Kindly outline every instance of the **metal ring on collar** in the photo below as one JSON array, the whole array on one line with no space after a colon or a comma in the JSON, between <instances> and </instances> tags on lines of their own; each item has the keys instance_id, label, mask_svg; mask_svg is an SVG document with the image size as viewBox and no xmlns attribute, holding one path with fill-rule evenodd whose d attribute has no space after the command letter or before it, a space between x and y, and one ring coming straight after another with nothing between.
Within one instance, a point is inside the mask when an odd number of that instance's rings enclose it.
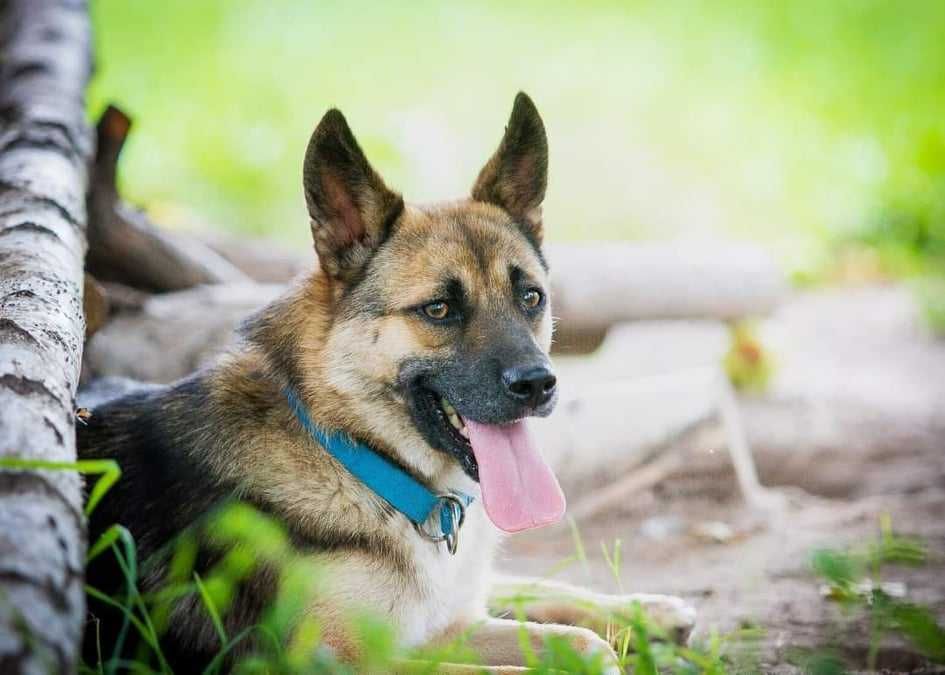
<instances>
[{"instance_id":1,"label":"metal ring on collar","mask_svg":"<svg viewBox=\"0 0 945 675\"><path fill-rule=\"evenodd\" d=\"M439 532L435 534L427 531L421 524L414 523L414 527L420 536L433 543L446 542L450 554L455 554L458 547L458 534L465 520L466 506L460 498L450 493L444 493L437 496L439 508L433 508L431 514L439 526L441 516L442 506L446 505L450 510L451 520L453 524L452 532L448 533L443 532L441 524L438 528Z\"/></svg>"}]
</instances>

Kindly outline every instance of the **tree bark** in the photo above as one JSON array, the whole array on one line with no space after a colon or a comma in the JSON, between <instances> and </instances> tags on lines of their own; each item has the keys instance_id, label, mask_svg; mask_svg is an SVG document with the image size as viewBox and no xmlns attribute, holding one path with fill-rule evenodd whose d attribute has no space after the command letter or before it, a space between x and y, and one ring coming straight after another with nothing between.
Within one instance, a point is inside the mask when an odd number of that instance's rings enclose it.
<instances>
[{"instance_id":1,"label":"tree bark","mask_svg":"<svg viewBox=\"0 0 945 675\"><path fill-rule=\"evenodd\" d=\"M90 26L84 1L8 0L0 4L0 460L21 459L60 462L75 461L74 399L83 345L83 260L85 249L87 166L93 144L84 119L84 91L91 71ZM82 581L86 548L80 478L74 471L0 470L0 673L75 672L85 610Z\"/></svg>"}]
</instances>

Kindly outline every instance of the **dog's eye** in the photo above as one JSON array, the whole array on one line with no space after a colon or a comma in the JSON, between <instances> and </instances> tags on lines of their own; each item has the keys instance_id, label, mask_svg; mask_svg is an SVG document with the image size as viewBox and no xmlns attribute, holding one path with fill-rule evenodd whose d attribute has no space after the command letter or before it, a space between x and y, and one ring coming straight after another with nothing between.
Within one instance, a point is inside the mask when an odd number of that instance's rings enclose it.
<instances>
[{"instance_id":1,"label":"dog's eye","mask_svg":"<svg viewBox=\"0 0 945 675\"><path fill-rule=\"evenodd\" d=\"M536 289L529 289L524 291L521 297L524 306L529 309L535 309L542 303L543 297L542 293Z\"/></svg>"},{"instance_id":2,"label":"dog's eye","mask_svg":"<svg viewBox=\"0 0 945 675\"><path fill-rule=\"evenodd\" d=\"M428 317L435 320L445 320L450 314L450 306L446 302L440 301L435 301L423 306L422 311Z\"/></svg>"}]
</instances>

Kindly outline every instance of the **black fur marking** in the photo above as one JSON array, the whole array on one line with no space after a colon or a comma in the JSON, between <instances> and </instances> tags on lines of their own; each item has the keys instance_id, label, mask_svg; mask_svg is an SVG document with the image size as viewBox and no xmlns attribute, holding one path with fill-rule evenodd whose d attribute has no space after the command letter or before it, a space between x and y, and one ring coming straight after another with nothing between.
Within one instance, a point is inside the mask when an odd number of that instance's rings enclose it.
<instances>
[{"instance_id":1,"label":"black fur marking","mask_svg":"<svg viewBox=\"0 0 945 675\"><path fill-rule=\"evenodd\" d=\"M518 266L514 265L509 265L509 276L511 284L513 288L518 288L522 281L524 274L522 270Z\"/></svg>"},{"instance_id":2,"label":"black fur marking","mask_svg":"<svg viewBox=\"0 0 945 675\"><path fill-rule=\"evenodd\" d=\"M480 236L467 227L462 230L465 235L464 240L465 248L476 261L480 272L483 276L487 276L489 272L489 267L495 252L496 241L493 236Z\"/></svg>"},{"instance_id":3,"label":"black fur marking","mask_svg":"<svg viewBox=\"0 0 945 675\"><path fill-rule=\"evenodd\" d=\"M547 273L550 268L543 252L540 238L536 234L533 228L521 223L516 223L516 227L525 238L533 250L543 270Z\"/></svg>"},{"instance_id":4,"label":"black fur marking","mask_svg":"<svg viewBox=\"0 0 945 675\"><path fill-rule=\"evenodd\" d=\"M438 294L440 298L451 304L458 313L460 320L465 323L469 321L472 317L473 307L469 300L469 297L461 280L457 278L453 277L446 280Z\"/></svg>"},{"instance_id":5,"label":"black fur marking","mask_svg":"<svg viewBox=\"0 0 945 675\"><path fill-rule=\"evenodd\" d=\"M115 458L124 474L90 516L89 540L94 542L114 523L125 524L134 538L141 567L143 591L161 584L176 542L184 531L200 532L214 512L237 496L281 522L295 545L302 553L347 550L369 551L405 571L411 563L385 539L341 530L303 530L299 524L284 517L276 505L221 478L211 460L225 454L227 440L235 434L231 411L213 407L206 375L199 374L168 387L151 387L97 406L87 425L76 428L80 458ZM198 672L213 656L216 650L212 627L201 623L207 618L195 607L184 624L174 624L163 645L176 672ZM241 628L257 623L275 593L274 576L262 570L245 581L238 591L228 621ZM112 552L107 550L88 566L87 581L93 587L109 595L124 593L123 576ZM100 620L101 644L113 644L123 618L119 612L90 598L90 613ZM241 412L240 424L252 425L265 423L277 406L286 406L280 397L260 394L260 400L251 399L249 418ZM220 558L220 552L201 541L195 570L204 576ZM84 644L86 662L97 663L95 630L88 630ZM392 509L384 508L379 515L382 521L395 515ZM250 377L266 378L261 372Z\"/></svg>"},{"instance_id":6,"label":"black fur marking","mask_svg":"<svg viewBox=\"0 0 945 675\"><path fill-rule=\"evenodd\" d=\"M207 392L203 382L194 376L166 389L134 393L96 409L86 425L76 428L80 456L111 457L117 460L122 469L122 478L93 513L90 524L91 539L115 522L127 523L143 557L147 557L229 493L233 488L213 481L211 472L188 449L192 438L194 421L189 415L180 416L183 404L195 411L207 410ZM168 508L152 509L155 504L166 504Z\"/></svg>"},{"instance_id":7,"label":"black fur marking","mask_svg":"<svg viewBox=\"0 0 945 675\"><path fill-rule=\"evenodd\" d=\"M87 425L77 427L78 454L82 458L114 458L122 468L122 477L93 512L89 524L89 540L95 542L107 528L116 523L124 524L134 537L139 561L150 561L197 519L227 498L232 488L214 481L212 472L187 451L188 427L195 423L188 415L180 416L179 404L185 400L195 410L206 409L206 389L199 379L191 378L171 387L134 393L96 408ZM123 591L123 576L111 551L106 551L87 568L87 584L109 595ZM113 644L122 617L112 608L90 599L90 612L101 620L102 645ZM94 637L89 630L85 647L87 663L95 663Z\"/></svg>"}]
</instances>

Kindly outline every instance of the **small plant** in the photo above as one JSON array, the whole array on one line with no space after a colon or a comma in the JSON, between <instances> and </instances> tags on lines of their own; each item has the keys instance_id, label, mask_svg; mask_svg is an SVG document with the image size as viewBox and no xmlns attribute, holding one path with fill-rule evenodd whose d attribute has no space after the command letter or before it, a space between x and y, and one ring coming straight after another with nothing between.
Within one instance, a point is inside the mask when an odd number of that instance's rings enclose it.
<instances>
[{"instance_id":1,"label":"small plant","mask_svg":"<svg viewBox=\"0 0 945 675\"><path fill-rule=\"evenodd\" d=\"M903 593L898 587L883 581L884 570L890 565L921 566L927 563L928 555L925 545L918 539L894 535L889 517L884 515L881 519L879 539L848 550L822 549L813 553L812 564L814 572L826 582L826 596L839 603L849 615L867 616L870 627L870 643L866 666L870 671L875 670L880 647L886 634L898 634L910 641L920 653L935 663L945 663L945 629L937 623L934 615L928 608L897 596Z\"/></svg>"},{"instance_id":2,"label":"small plant","mask_svg":"<svg viewBox=\"0 0 945 675\"><path fill-rule=\"evenodd\" d=\"M728 675L732 673L758 672L756 643L764 633L758 629L747 628L721 636L713 631L706 641L686 646L679 645L648 617L642 605L634 603L624 611L612 613L605 617L607 622L607 637L610 643L617 646L618 659L626 671L642 675L657 675L662 672L676 675ZM610 572L619 591L623 593L622 571L623 551L622 540L617 538L609 548L605 541L600 541L601 555ZM583 539L573 519L570 524L577 554L576 558L587 565Z\"/></svg>"},{"instance_id":3,"label":"small plant","mask_svg":"<svg viewBox=\"0 0 945 675\"><path fill-rule=\"evenodd\" d=\"M723 360L723 366L728 377L735 389L745 392L763 392L767 387L774 370L772 358L761 343L756 326L750 321L739 321L731 324L730 329L731 345Z\"/></svg>"}]
</instances>

